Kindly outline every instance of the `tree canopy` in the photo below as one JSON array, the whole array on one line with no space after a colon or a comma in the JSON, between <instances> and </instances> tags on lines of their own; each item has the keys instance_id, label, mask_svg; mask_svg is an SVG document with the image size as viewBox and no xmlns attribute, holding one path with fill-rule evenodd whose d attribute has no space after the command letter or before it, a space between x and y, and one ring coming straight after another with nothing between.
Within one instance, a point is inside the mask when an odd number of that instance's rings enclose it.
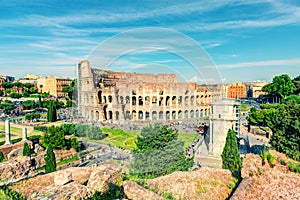
<instances>
[{"instance_id":1,"label":"tree canopy","mask_svg":"<svg viewBox=\"0 0 300 200\"><path fill-rule=\"evenodd\" d=\"M284 75L276 76L274 77L272 83L265 86L264 86L262 90L272 96L277 96L281 98L281 99L285 99L288 96L292 94L293 94L294 89L294 85L292 80L291 79L287 74L282 74Z\"/></svg>"},{"instance_id":2,"label":"tree canopy","mask_svg":"<svg viewBox=\"0 0 300 200\"><path fill-rule=\"evenodd\" d=\"M176 131L174 132L171 128L166 125L155 124L154 126L144 127L141 131L141 135L137 138L136 145L137 146L135 150L133 150L133 155L134 159L131 165L132 169L132 173L137 175L141 177L155 177L171 173L175 171L184 171L189 169L193 164L193 158L186 158L184 154L183 143L182 141L178 139L178 132Z\"/></svg>"},{"instance_id":3,"label":"tree canopy","mask_svg":"<svg viewBox=\"0 0 300 200\"><path fill-rule=\"evenodd\" d=\"M226 139L226 142L223 151L221 155L222 159L222 167L223 169L236 170L240 170L242 166L242 162L240 156L240 154L238 150L237 138L236 137L236 132L230 129L228 132Z\"/></svg>"}]
</instances>

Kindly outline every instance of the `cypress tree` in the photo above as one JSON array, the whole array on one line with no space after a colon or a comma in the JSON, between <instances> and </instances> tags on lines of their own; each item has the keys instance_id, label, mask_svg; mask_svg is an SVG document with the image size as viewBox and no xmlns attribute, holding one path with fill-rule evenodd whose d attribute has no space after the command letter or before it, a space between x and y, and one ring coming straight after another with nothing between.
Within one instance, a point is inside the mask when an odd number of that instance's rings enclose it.
<instances>
[{"instance_id":1,"label":"cypress tree","mask_svg":"<svg viewBox=\"0 0 300 200\"><path fill-rule=\"evenodd\" d=\"M0 150L0 162L2 162L5 158L2 152Z\"/></svg>"},{"instance_id":2,"label":"cypress tree","mask_svg":"<svg viewBox=\"0 0 300 200\"><path fill-rule=\"evenodd\" d=\"M229 130L226 138L226 142L221 156L222 156L222 167L223 169L236 170L240 170L242 166L242 164L239 151L238 150L238 146L236 136L236 132L230 129Z\"/></svg>"},{"instance_id":3,"label":"cypress tree","mask_svg":"<svg viewBox=\"0 0 300 200\"><path fill-rule=\"evenodd\" d=\"M56 110L56 106L54 101L50 101L49 104L48 108L47 117L48 122L55 122L57 118L56 114L57 116Z\"/></svg>"},{"instance_id":4,"label":"cypress tree","mask_svg":"<svg viewBox=\"0 0 300 200\"><path fill-rule=\"evenodd\" d=\"M28 143L25 142L23 148L23 156L30 156L31 155L30 150Z\"/></svg>"},{"instance_id":5,"label":"cypress tree","mask_svg":"<svg viewBox=\"0 0 300 200\"><path fill-rule=\"evenodd\" d=\"M45 170L46 173L50 173L56 171L56 160L55 155L53 151L53 149L51 145L49 145L46 152L45 161L46 161Z\"/></svg>"}]
</instances>

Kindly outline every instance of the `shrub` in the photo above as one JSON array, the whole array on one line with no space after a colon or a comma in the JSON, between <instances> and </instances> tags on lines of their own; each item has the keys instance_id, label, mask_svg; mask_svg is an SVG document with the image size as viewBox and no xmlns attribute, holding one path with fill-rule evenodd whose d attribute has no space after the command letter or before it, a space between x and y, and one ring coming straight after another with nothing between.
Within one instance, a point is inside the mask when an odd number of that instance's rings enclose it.
<instances>
[{"instance_id":1,"label":"shrub","mask_svg":"<svg viewBox=\"0 0 300 200\"><path fill-rule=\"evenodd\" d=\"M25 142L23 148L23 156L30 156L31 155L30 151L30 147L29 147L28 143Z\"/></svg>"},{"instance_id":2,"label":"shrub","mask_svg":"<svg viewBox=\"0 0 300 200\"><path fill-rule=\"evenodd\" d=\"M268 153L267 155L267 159L270 165L274 166L276 162L276 160L274 156L272 154Z\"/></svg>"},{"instance_id":3,"label":"shrub","mask_svg":"<svg viewBox=\"0 0 300 200\"><path fill-rule=\"evenodd\" d=\"M2 152L0 150L0 162L2 162L5 158Z\"/></svg>"},{"instance_id":4,"label":"shrub","mask_svg":"<svg viewBox=\"0 0 300 200\"><path fill-rule=\"evenodd\" d=\"M55 155L51 146L52 145L49 145L46 152L45 160L46 164L45 167L45 171L46 173L50 173L56 171L56 160Z\"/></svg>"}]
</instances>

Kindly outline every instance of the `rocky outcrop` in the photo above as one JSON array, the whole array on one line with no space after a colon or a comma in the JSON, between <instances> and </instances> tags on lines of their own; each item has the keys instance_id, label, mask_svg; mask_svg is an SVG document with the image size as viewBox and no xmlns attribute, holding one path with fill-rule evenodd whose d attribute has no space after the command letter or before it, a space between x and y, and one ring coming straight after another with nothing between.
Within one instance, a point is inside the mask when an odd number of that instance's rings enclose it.
<instances>
[{"instance_id":1,"label":"rocky outcrop","mask_svg":"<svg viewBox=\"0 0 300 200\"><path fill-rule=\"evenodd\" d=\"M124 191L124 193L127 197L128 198L132 200L147 200L152 199L159 200L163 200L164 198L153 192L152 191L145 188L132 181L126 181L122 184Z\"/></svg>"},{"instance_id":2,"label":"rocky outcrop","mask_svg":"<svg viewBox=\"0 0 300 200\"><path fill-rule=\"evenodd\" d=\"M241 174L242 178L247 178L254 175L258 175L259 173L258 169L261 168L262 168L262 160L260 156L256 154L248 154L244 156L242 166Z\"/></svg>"},{"instance_id":3,"label":"rocky outcrop","mask_svg":"<svg viewBox=\"0 0 300 200\"><path fill-rule=\"evenodd\" d=\"M13 158L10 160L6 162L0 163L0 184L5 184L14 182L21 179L26 178L29 174L29 173L33 171L33 169L31 166L31 161L29 157L28 157L18 156L20 157Z\"/></svg>"},{"instance_id":4,"label":"rocky outcrop","mask_svg":"<svg viewBox=\"0 0 300 200\"><path fill-rule=\"evenodd\" d=\"M23 148L17 148L13 150L7 155L8 160L9 160L15 157L22 156L23 156Z\"/></svg>"},{"instance_id":5,"label":"rocky outcrop","mask_svg":"<svg viewBox=\"0 0 300 200\"><path fill-rule=\"evenodd\" d=\"M279 153L275 151L268 151L276 158L275 163L269 165L267 161L263 166L261 157L253 154L249 154L244 157L243 162L242 175L243 179L231 198L232 200L263 199L300 199L300 174L289 171L289 167L285 165L290 161L284 154Z\"/></svg>"},{"instance_id":6,"label":"rocky outcrop","mask_svg":"<svg viewBox=\"0 0 300 200\"><path fill-rule=\"evenodd\" d=\"M93 192L97 190L101 192L106 192L110 186L117 184L122 179L121 172L119 168L112 165L101 165L97 167L72 167L65 170L61 170L56 172L35 177L27 180L23 180L11 186L11 188L22 194L24 196L29 199L35 200L40 199L62 200L67 199L86 199L92 196Z\"/></svg>"},{"instance_id":7,"label":"rocky outcrop","mask_svg":"<svg viewBox=\"0 0 300 200\"><path fill-rule=\"evenodd\" d=\"M229 170L208 168L203 167L198 170L189 172L175 172L169 175L164 176L149 180L147 182L148 187L157 191L158 194L162 196L169 195L167 196L172 196L173 199L187 199L192 200L205 199L209 200L214 199L225 199L231 194L232 190L236 183L236 179L232 175L232 174Z\"/></svg>"},{"instance_id":8,"label":"rocky outcrop","mask_svg":"<svg viewBox=\"0 0 300 200\"><path fill-rule=\"evenodd\" d=\"M63 170L59 172L58 173L55 177L54 175L54 185L57 186L61 186L66 184L72 181L72 173L70 171L66 170Z\"/></svg>"},{"instance_id":9,"label":"rocky outcrop","mask_svg":"<svg viewBox=\"0 0 300 200\"><path fill-rule=\"evenodd\" d=\"M107 166L103 165L94 169L94 170L91 174L89 179L88 182L87 186L93 191L98 190L96 191L103 192L108 191L108 190L111 185L115 185L119 182L122 181L122 177L121 168L114 168L111 166Z\"/></svg>"}]
</instances>

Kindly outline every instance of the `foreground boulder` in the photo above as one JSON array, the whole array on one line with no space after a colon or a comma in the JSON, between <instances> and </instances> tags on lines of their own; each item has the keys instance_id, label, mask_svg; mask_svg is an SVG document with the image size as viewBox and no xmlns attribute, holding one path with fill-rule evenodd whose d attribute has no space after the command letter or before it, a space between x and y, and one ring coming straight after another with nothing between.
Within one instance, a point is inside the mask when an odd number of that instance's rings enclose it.
<instances>
[{"instance_id":1,"label":"foreground boulder","mask_svg":"<svg viewBox=\"0 0 300 200\"><path fill-rule=\"evenodd\" d=\"M8 161L0 163L0 185L5 184L12 183L21 179L23 179L27 177L32 171L33 173L33 169L31 166L31 161L29 157L17 156L19 157L12 158Z\"/></svg>"},{"instance_id":2,"label":"foreground boulder","mask_svg":"<svg viewBox=\"0 0 300 200\"><path fill-rule=\"evenodd\" d=\"M234 193L231 199L233 200L262 199L300 199L300 173L295 173L290 171L287 165L288 162L292 161L283 154L279 153L275 151L269 151L276 159L274 163L270 164L266 161L264 165L261 158L261 157L257 155L253 154L248 154L244 157L243 162L242 175L243 179Z\"/></svg>"},{"instance_id":3,"label":"foreground boulder","mask_svg":"<svg viewBox=\"0 0 300 200\"><path fill-rule=\"evenodd\" d=\"M175 172L171 174L153 179L147 181L148 187L155 190L159 195L172 197L172 199L185 199L194 200L205 199L209 200L216 199L225 199L229 197L233 189L237 183L237 179L234 178L229 170L202 167L196 171L186 172Z\"/></svg>"},{"instance_id":4,"label":"foreground boulder","mask_svg":"<svg viewBox=\"0 0 300 200\"><path fill-rule=\"evenodd\" d=\"M101 165L97 167L74 167L35 177L27 180L23 180L10 186L14 190L20 193L27 198L32 200L43 199L59 200L70 199L86 199L92 196L95 191L104 192L108 191L109 187L118 183L122 178L120 170L118 167L111 165Z\"/></svg>"},{"instance_id":5,"label":"foreground boulder","mask_svg":"<svg viewBox=\"0 0 300 200\"><path fill-rule=\"evenodd\" d=\"M153 192L152 191L145 188L132 181L124 181L122 185L123 185L124 193L129 199L134 200L147 200L152 199L159 200L163 200L164 198Z\"/></svg>"}]
</instances>

